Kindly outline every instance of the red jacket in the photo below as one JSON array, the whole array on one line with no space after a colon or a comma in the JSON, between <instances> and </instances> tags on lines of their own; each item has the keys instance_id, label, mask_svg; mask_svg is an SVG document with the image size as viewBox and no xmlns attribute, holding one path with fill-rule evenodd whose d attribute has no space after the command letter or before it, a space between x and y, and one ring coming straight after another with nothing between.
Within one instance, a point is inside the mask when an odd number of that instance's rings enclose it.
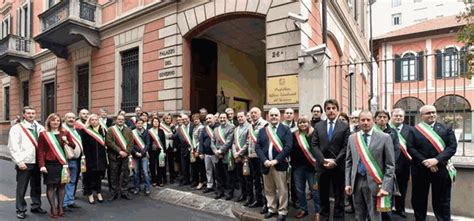
<instances>
[{"instance_id":1,"label":"red jacket","mask_svg":"<svg viewBox=\"0 0 474 221\"><path fill-rule=\"evenodd\" d=\"M45 166L45 161L59 161L56 156L53 152L52 148L46 140L45 135L46 130L40 133L38 140L38 147L37 151L38 163L40 168ZM64 148L64 142L62 139L63 136L66 136L70 146L75 149L75 145L69 132L67 131L60 131L59 136L59 143L62 148Z\"/></svg>"}]
</instances>

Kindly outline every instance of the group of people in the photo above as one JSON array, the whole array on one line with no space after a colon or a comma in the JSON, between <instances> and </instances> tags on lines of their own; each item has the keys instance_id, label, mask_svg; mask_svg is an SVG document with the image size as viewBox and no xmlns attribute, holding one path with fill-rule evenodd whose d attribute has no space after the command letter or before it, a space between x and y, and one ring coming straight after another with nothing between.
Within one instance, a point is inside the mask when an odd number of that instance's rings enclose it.
<instances>
[{"instance_id":1,"label":"group of people","mask_svg":"<svg viewBox=\"0 0 474 221\"><path fill-rule=\"evenodd\" d=\"M293 108L285 109L282 117L279 109L271 108L265 121L261 109L254 107L247 111L228 108L223 113L209 114L205 108L190 116L184 113L174 117L170 114L159 116L155 113L150 114L137 107L133 116L127 117L122 110L112 120L105 109L100 109L100 114L90 114L87 109L80 110L78 119L74 113L68 113L62 118L57 114L50 114L42 127L35 119L35 110L31 107L23 107L23 120L11 127L8 144L17 173L16 209L18 218L22 219L26 217L25 193L29 182L31 187L31 213L47 213L41 206L41 173L47 188L47 198L50 204L50 218L64 217L64 211L80 207L73 202L81 173L84 193L90 204L104 201L101 191L101 180L107 177L111 194L110 200L131 199L129 191L138 194L141 190L148 196L154 187L178 182L182 186L188 185L206 193L215 193L214 199L233 200L235 189L240 188L240 195L234 200L248 207L261 207L265 218L277 216L277 220L285 220L288 213L289 201L299 209L295 216L300 219L310 214L307 197L313 201L314 220L330 220L330 194L334 197L333 220L343 220L347 204L354 211L357 220L390 220L392 213L405 217L405 202L408 180L413 179L412 205L417 220L426 220L429 184L433 191L433 209L437 220L450 220L450 200L451 186L456 174L450 159L456 151L457 144L452 129L436 121L436 109L430 105L423 106L420 111L422 121L414 127L404 124L404 110L395 108L391 113L380 109L374 113L366 110L356 111L349 116L341 112L337 100L329 99L322 105L314 105L311 110L312 116L301 115L296 117ZM133 188L129 188L130 174L133 173ZM323 111L327 119L322 120Z\"/></svg>"}]
</instances>

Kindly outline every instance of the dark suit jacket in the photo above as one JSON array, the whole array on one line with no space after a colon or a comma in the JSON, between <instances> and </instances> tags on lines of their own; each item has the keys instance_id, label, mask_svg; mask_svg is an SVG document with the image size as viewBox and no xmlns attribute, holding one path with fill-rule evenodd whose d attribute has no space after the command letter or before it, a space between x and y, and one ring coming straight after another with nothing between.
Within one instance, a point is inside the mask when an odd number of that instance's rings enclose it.
<instances>
[{"instance_id":1,"label":"dark suit jacket","mask_svg":"<svg viewBox=\"0 0 474 221\"><path fill-rule=\"evenodd\" d=\"M407 146L410 142L411 144L413 143L412 141L408 141L408 139L411 139L410 134L412 133L413 127L407 124L403 124L402 130L400 132L404 139L407 140ZM412 164L411 163L400 150L400 155L398 158L394 158L396 159L396 169L398 169L406 165Z\"/></svg>"},{"instance_id":2,"label":"dark suit jacket","mask_svg":"<svg viewBox=\"0 0 474 221\"><path fill-rule=\"evenodd\" d=\"M327 170L322 166L325 158L335 159L337 166L336 168L342 172L345 170L345 165L346 150L348 138L350 134L350 130L349 125L345 123L338 120L337 121L334 126L334 130L331 142L328 140L327 127L327 120L323 120L325 121L321 121L315 125L313 136L311 142L311 148L319 166L317 169L323 171Z\"/></svg>"},{"instance_id":3,"label":"dark suit jacket","mask_svg":"<svg viewBox=\"0 0 474 221\"><path fill-rule=\"evenodd\" d=\"M92 137L88 133L83 130L78 130L81 137L83 146L83 150L86 161L86 165L87 171L105 171L107 167L106 152L106 146L103 146ZM102 136L106 137L106 129L102 129L101 125L99 131Z\"/></svg>"},{"instance_id":4,"label":"dark suit jacket","mask_svg":"<svg viewBox=\"0 0 474 221\"><path fill-rule=\"evenodd\" d=\"M148 130L146 130L144 129L143 133L140 135L145 144L145 146L143 150L138 147L138 146L134 141L134 144L131 153L132 151L132 156L137 158L136 153L141 153L143 158L143 155L147 152L151 145L150 140L150 136Z\"/></svg>"},{"instance_id":5,"label":"dark suit jacket","mask_svg":"<svg viewBox=\"0 0 474 221\"><path fill-rule=\"evenodd\" d=\"M119 157L119 152L122 150L119 145L113 132L112 131L111 126L107 131L106 137L105 142L106 140L106 145L108 148L109 160L117 160ZM124 126L123 129L122 133L124 137L127 142L127 148L126 150L127 154L130 154L134 144L134 142L131 129Z\"/></svg>"},{"instance_id":6,"label":"dark suit jacket","mask_svg":"<svg viewBox=\"0 0 474 221\"><path fill-rule=\"evenodd\" d=\"M390 137L391 137L394 149L394 155L395 159L399 159L401 152L400 148L400 144L398 136L398 134L395 128L391 128L388 124L384 131L383 132L390 135Z\"/></svg>"},{"instance_id":7,"label":"dark suit jacket","mask_svg":"<svg viewBox=\"0 0 474 221\"><path fill-rule=\"evenodd\" d=\"M184 154L189 152L190 145L186 142L184 137L183 136L180 131L182 129L178 128L172 138L173 138L173 140L178 142L178 147L181 151L181 154ZM189 135L192 139L192 134L194 127L194 125L193 124L189 124ZM184 127L184 125L181 126Z\"/></svg>"},{"instance_id":8,"label":"dark suit jacket","mask_svg":"<svg viewBox=\"0 0 474 221\"><path fill-rule=\"evenodd\" d=\"M205 127L201 132L200 136L199 137L199 148L198 152L204 154L210 155L214 155L214 154L211 147L211 142L212 142L211 138L206 131ZM210 127L212 131L210 132L213 133L214 129L220 125L216 123L214 125Z\"/></svg>"},{"instance_id":9,"label":"dark suit jacket","mask_svg":"<svg viewBox=\"0 0 474 221\"><path fill-rule=\"evenodd\" d=\"M166 137L164 132L160 127L158 130L158 136L161 141L163 145L166 145ZM148 131L148 142L149 146L148 147L148 151L153 150L153 143L155 142L153 138L152 138L150 134L152 132ZM156 144L154 144L158 147L160 145ZM165 150L168 147L164 146ZM155 150L157 151L160 149ZM151 129L151 128L152 127L148 128Z\"/></svg>"},{"instance_id":10,"label":"dark suit jacket","mask_svg":"<svg viewBox=\"0 0 474 221\"><path fill-rule=\"evenodd\" d=\"M412 157L415 165L424 167L421 162L426 159L435 158L439 161L438 168L446 165L448 160L456 153L457 145L456 138L452 128L440 123L436 122L433 129L438 135L442 138L446 145L445 149L439 154L431 143L421 132L414 128L410 139L409 139L412 144L407 144L408 148L408 151Z\"/></svg>"},{"instance_id":11,"label":"dark suit jacket","mask_svg":"<svg viewBox=\"0 0 474 221\"><path fill-rule=\"evenodd\" d=\"M283 144L283 149L281 153L278 153L274 147L272 154L273 158L279 162L275 166L276 171L286 171L288 167L288 163L285 158L290 155L293 144L293 136L291 132L290 128L280 123L278 127L276 132L278 137L279 137ZM256 149L257 154L262 164L262 170L263 174L268 174L269 169L263 165L266 160L269 160L268 151L270 143L269 139L265 130L267 126L271 126L271 124L267 124L264 128L260 129L257 140Z\"/></svg>"}]
</instances>

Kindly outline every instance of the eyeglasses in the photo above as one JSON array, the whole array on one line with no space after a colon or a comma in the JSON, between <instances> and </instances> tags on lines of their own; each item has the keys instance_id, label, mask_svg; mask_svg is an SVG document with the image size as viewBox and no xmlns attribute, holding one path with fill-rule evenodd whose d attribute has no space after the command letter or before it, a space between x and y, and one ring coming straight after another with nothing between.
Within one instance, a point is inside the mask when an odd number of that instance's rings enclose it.
<instances>
[{"instance_id":1,"label":"eyeglasses","mask_svg":"<svg viewBox=\"0 0 474 221\"><path fill-rule=\"evenodd\" d=\"M271 114L268 116L273 117L277 117L279 115L277 114Z\"/></svg>"},{"instance_id":2,"label":"eyeglasses","mask_svg":"<svg viewBox=\"0 0 474 221\"><path fill-rule=\"evenodd\" d=\"M423 113L423 115L429 115L436 114L436 111L431 111Z\"/></svg>"}]
</instances>

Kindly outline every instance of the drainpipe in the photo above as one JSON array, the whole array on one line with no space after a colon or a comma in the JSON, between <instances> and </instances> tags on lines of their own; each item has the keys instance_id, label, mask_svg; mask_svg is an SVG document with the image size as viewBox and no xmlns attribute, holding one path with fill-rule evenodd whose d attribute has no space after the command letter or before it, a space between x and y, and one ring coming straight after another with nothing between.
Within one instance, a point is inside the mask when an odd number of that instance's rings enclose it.
<instances>
[{"instance_id":1,"label":"drainpipe","mask_svg":"<svg viewBox=\"0 0 474 221\"><path fill-rule=\"evenodd\" d=\"M322 0L322 41L323 41L322 43L327 45L327 0Z\"/></svg>"}]
</instances>

